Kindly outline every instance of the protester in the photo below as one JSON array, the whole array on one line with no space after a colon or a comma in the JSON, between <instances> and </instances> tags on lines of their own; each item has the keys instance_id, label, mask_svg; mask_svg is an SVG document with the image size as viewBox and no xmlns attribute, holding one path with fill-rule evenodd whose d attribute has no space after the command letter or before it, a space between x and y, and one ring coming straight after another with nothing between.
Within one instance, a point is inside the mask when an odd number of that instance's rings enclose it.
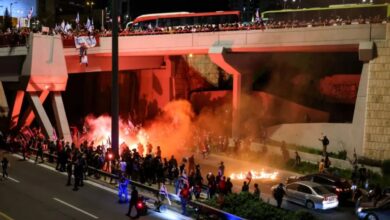
<instances>
[{"instance_id":1,"label":"protester","mask_svg":"<svg viewBox=\"0 0 390 220\"><path fill-rule=\"evenodd\" d=\"M127 203L128 201L128 186L129 180L123 175L121 175L118 186L118 191L119 203Z\"/></svg>"},{"instance_id":2,"label":"protester","mask_svg":"<svg viewBox=\"0 0 390 220\"><path fill-rule=\"evenodd\" d=\"M182 212L183 215L187 215L187 205L188 201L190 198L190 192L187 184L184 184L184 185L179 194L180 196L180 200L181 204Z\"/></svg>"},{"instance_id":3,"label":"protester","mask_svg":"<svg viewBox=\"0 0 390 220\"><path fill-rule=\"evenodd\" d=\"M9 162L7 158L8 157L3 156L3 158L1 162L2 166L2 177L4 178L8 177L8 173L7 170L9 166Z\"/></svg>"},{"instance_id":4,"label":"protester","mask_svg":"<svg viewBox=\"0 0 390 220\"><path fill-rule=\"evenodd\" d=\"M280 184L273 190L273 195L277 203L277 207L280 208L281 208L281 206L285 192L284 187L282 183L278 183Z\"/></svg>"},{"instance_id":5,"label":"protester","mask_svg":"<svg viewBox=\"0 0 390 220\"><path fill-rule=\"evenodd\" d=\"M258 184L256 182L254 185L254 191L253 195L255 199L259 199L260 201L261 197L261 192Z\"/></svg>"},{"instance_id":6,"label":"protester","mask_svg":"<svg viewBox=\"0 0 390 220\"><path fill-rule=\"evenodd\" d=\"M132 217L132 218L137 217L139 215L137 210L136 205L139 199L139 198L138 192L135 186L132 186L131 198L130 199L128 211L126 215Z\"/></svg>"}]
</instances>

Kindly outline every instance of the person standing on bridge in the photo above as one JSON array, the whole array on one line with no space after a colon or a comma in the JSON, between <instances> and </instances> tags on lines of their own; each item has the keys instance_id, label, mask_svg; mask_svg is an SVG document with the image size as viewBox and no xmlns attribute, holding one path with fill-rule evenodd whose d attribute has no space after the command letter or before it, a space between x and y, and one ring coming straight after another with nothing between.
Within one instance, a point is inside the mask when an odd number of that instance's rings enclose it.
<instances>
[{"instance_id":1,"label":"person standing on bridge","mask_svg":"<svg viewBox=\"0 0 390 220\"><path fill-rule=\"evenodd\" d=\"M8 176L8 174L7 170L9 166L9 162L7 158L4 156L1 162L2 166L2 174L3 178L9 177Z\"/></svg>"}]
</instances>

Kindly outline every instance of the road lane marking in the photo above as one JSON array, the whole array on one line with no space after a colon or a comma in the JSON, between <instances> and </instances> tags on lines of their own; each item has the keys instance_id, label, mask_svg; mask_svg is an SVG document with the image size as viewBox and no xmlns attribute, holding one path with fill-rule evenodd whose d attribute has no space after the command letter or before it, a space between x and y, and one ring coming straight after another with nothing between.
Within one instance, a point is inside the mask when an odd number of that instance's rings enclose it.
<instances>
[{"instance_id":1,"label":"road lane marking","mask_svg":"<svg viewBox=\"0 0 390 220\"><path fill-rule=\"evenodd\" d=\"M60 203L76 210L95 219L96 219L100 218L90 213L70 204L57 198L52 198L56 201Z\"/></svg>"},{"instance_id":2,"label":"road lane marking","mask_svg":"<svg viewBox=\"0 0 390 220\"><path fill-rule=\"evenodd\" d=\"M13 181L17 183L20 183L20 181L11 177L7 176L8 177L4 177L4 179L11 179L9 180ZM0 176L1 176L4 174L0 172Z\"/></svg>"},{"instance_id":3,"label":"road lane marking","mask_svg":"<svg viewBox=\"0 0 390 220\"><path fill-rule=\"evenodd\" d=\"M7 220L14 220L14 219L4 213L0 211L0 216L6 219Z\"/></svg>"}]
</instances>

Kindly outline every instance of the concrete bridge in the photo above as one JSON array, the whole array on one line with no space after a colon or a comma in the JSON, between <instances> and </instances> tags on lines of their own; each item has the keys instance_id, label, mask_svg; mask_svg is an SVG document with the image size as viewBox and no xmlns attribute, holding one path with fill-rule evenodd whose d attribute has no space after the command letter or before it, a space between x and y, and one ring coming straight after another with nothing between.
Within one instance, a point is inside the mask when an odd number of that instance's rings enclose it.
<instances>
[{"instance_id":1,"label":"concrete bridge","mask_svg":"<svg viewBox=\"0 0 390 220\"><path fill-rule=\"evenodd\" d=\"M147 75L153 72L163 84L163 96L159 101L161 106L173 99L181 97L177 88L175 56L208 55L211 61L228 73L233 75L233 136L238 135L240 127L240 100L242 94L250 92L252 82L251 77L256 68L263 64L256 62L256 56L263 53L284 52L355 52L359 54L359 59L363 64L361 80L352 124L307 124L328 134L335 133L333 138L344 138L347 146L354 146L359 154L381 159L390 158L390 120L390 114L381 112L390 104L390 90L383 89L378 92L371 82L380 83L376 81L388 80L387 85L390 85L390 52L388 40L390 36L390 24L364 24L354 25L304 28L256 30L153 35L119 37L119 71L136 70ZM100 46L88 50L89 66L79 64L79 52L73 48L63 48L60 36L30 35L30 37L28 47L0 48L0 64L4 68L0 70L0 81L4 83L12 83L18 91L10 111L10 127L29 125L36 115L48 138L52 138L53 128L42 105L50 92L56 120L57 129L59 136L71 142L69 128L61 95L66 88L68 74L88 73L111 71L111 37L100 37ZM307 144L304 140L310 132L301 130L301 135L292 137L284 134L294 130L291 126L285 125L273 129L272 137L294 143ZM0 83L0 101L3 111L7 114L8 105ZM25 94L31 106L22 114L20 113ZM382 119L389 124L377 123L376 119ZM381 107L371 108L372 102ZM386 84L381 83L382 87L386 89ZM385 157L380 156L384 152Z\"/></svg>"}]
</instances>

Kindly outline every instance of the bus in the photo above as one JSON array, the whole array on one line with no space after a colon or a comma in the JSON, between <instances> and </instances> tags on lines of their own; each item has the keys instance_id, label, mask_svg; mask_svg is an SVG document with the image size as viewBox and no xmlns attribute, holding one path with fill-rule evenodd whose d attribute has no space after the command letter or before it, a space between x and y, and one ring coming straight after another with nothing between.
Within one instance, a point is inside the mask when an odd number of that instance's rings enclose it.
<instances>
[{"instance_id":1,"label":"bus","mask_svg":"<svg viewBox=\"0 0 390 220\"><path fill-rule=\"evenodd\" d=\"M156 27L165 27L186 26L199 25L216 24L214 25L229 23L234 23L240 21L240 11L218 11L214 12L202 12L200 13L184 12L160 13L156 14L148 14L142 15L138 17L129 24L130 29L146 29L149 27L155 28Z\"/></svg>"},{"instance_id":2,"label":"bus","mask_svg":"<svg viewBox=\"0 0 390 220\"><path fill-rule=\"evenodd\" d=\"M387 3L383 4L353 4L335 5L331 5L327 7L315 8L291 9L268 11L262 13L261 16L263 20L278 21L286 21L290 20L307 21L316 20L319 18L325 19L336 18L348 19L370 18L374 18L382 20L388 19L390 16L390 4Z\"/></svg>"}]
</instances>

